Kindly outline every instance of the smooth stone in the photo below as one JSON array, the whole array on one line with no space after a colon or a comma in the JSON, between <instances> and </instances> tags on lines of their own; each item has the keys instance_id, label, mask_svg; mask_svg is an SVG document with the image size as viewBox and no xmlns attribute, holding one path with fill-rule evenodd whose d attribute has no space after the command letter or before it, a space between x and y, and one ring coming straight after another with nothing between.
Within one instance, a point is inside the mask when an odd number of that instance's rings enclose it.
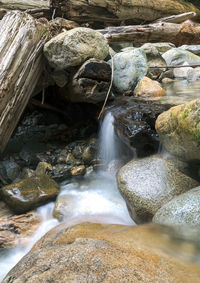
<instances>
[{"instance_id":1,"label":"smooth stone","mask_svg":"<svg viewBox=\"0 0 200 283\"><path fill-rule=\"evenodd\" d=\"M197 55L200 56L200 45L183 45L179 47L179 49L188 51Z\"/></svg>"},{"instance_id":2,"label":"smooth stone","mask_svg":"<svg viewBox=\"0 0 200 283\"><path fill-rule=\"evenodd\" d=\"M2 161L0 164L0 173L7 182L8 183L13 182L18 176L19 178L20 171L21 173L21 169L20 167L14 160L10 159L8 160Z\"/></svg>"},{"instance_id":3,"label":"smooth stone","mask_svg":"<svg viewBox=\"0 0 200 283\"><path fill-rule=\"evenodd\" d=\"M200 99L197 99L190 102L173 107L159 115L156 121L156 130L158 133L161 141L163 145L171 154L176 156L180 159L184 161L200 161Z\"/></svg>"},{"instance_id":4,"label":"smooth stone","mask_svg":"<svg viewBox=\"0 0 200 283\"><path fill-rule=\"evenodd\" d=\"M180 48L173 48L164 53L162 56L168 65L181 65L185 62L187 62L189 64L196 64L200 63L200 57L188 51L179 49Z\"/></svg>"},{"instance_id":5,"label":"smooth stone","mask_svg":"<svg viewBox=\"0 0 200 283\"><path fill-rule=\"evenodd\" d=\"M72 29L68 31L63 32L54 37L44 45L44 54L48 61L50 66L58 70L62 70L71 67L77 66L81 64L90 57L95 58L101 60L105 59L109 52L109 46L106 39L104 37L100 32L87 28L82 27L78 27Z\"/></svg>"},{"instance_id":6,"label":"smooth stone","mask_svg":"<svg viewBox=\"0 0 200 283\"><path fill-rule=\"evenodd\" d=\"M136 223L151 221L156 212L166 203L176 196L198 186L198 182L179 171L171 160L164 159L158 156L154 156L136 160L134 159L121 168L117 176L117 181L119 190L126 202L130 215Z\"/></svg>"},{"instance_id":7,"label":"smooth stone","mask_svg":"<svg viewBox=\"0 0 200 283\"><path fill-rule=\"evenodd\" d=\"M140 47L142 48L140 49L144 50L145 53L147 57L148 65L149 68L147 76L151 78L152 79L158 79L163 72L166 71L166 63L165 61L155 46L151 43L146 43ZM164 68L157 68L155 67L160 67L161 66ZM150 68L150 67L154 67L155 68Z\"/></svg>"},{"instance_id":8,"label":"smooth stone","mask_svg":"<svg viewBox=\"0 0 200 283\"><path fill-rule=\"evenodd\" d=\"M200 270L199 266L193 263L184 261L190 257L191 262L195 258L194 251L197 246L190 242L190 249L188 249L188 241L177 242L173 240L177 234L171 234L157 225L128 226L85 223L70 227L68 223L63 223L50 231L37 242L29 253L21 259L19 263L7 274L1 283L42 282L57 282L61 283L72 282L141 282L169 282L178 283L183 282L198 283L200 276ZM182 258L176 257L179 252L186 256Z\"/></svg>"},{"instance_id":9,"label":"smooth stone","mask_svg":"<svg viewBox=\"0 0 200 283\"><path fill-rule=\"evenodd\" d=\"M0 251L10 249L20 245L24 245L24 246L31 241L31 237L36 231L40 224L42 220L40 215L36 211L32 211L25 214L15 215L5 215L0 217Z\"/></svg>"},{"instance_id":10,"label":"smooth stone","mask_svg":"<svg viewBox=\"0 0 200 283\"><path fill-rule=\"evenodd\" d=\"M187 230L191 226L199 228L200 226L200 187L196 188L192 189L189 191L174 198L170 201L161 207L156 213L153 218L153 222L156 223L164 225L178 225L185 226Z\"/></svg>"},{"instance_id":11,"label":"smooth stone","mask_svg":"<svg viewBox=\"0 0 200 283\"><path fill-rule=\"evenodd\" d=\"M48 202L55 199L58 194L60 190L59 185L46 174L45 172L47 168L52 169L51 165L44 162L40 162L37 167L35 171L35 175L27 178L20 181L1 188L1 194L2 198L13 211L17 213L23 213L28 211L38 206Z\"/></svg>"},{"instance_id":12,"label":"smooth stone","mask_svg":"<svg viewBox=\"0 0 200 283\"><path fill-rule=\"evenodd\" d=\"M135 96L147 96L158 97L162 96L166 94L166 92L157 81L151 79L145 76L139 82L137 86L134 91Z\"/></svg>"},{"instance_id":13,"label":"smooth stone","mask_svg":"<svg viewBox=\"0 0 200 283\"><path fill-rule=\"evenodd\" d=\"M132 91L135 87L140 79L146 75L148 69L146 56L144 51L140 49L135 49L129 51L117 53L113 58L114 70L113 85L115 89L118 93L122 94L127 91ZM109 60L109 64L112 65L112 60Z\"/></svg>"}]
</instances>

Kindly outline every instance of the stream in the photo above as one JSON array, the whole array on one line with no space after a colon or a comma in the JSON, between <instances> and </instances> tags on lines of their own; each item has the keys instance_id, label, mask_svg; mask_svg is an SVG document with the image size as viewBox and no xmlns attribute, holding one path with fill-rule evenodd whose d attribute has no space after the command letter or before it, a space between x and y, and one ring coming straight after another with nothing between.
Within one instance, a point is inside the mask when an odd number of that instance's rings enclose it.
<instances>
[{"instance_id":1,"label":"stream","mask_svg":"<svg viewBox=\"0 0 200 283\"><path fill-rule=\"evenodd\" d=\"M135 224L130 217L124 200L118 190L115 176L115 172L108 172L100 170L90 176L75 180L69 183L65 182L61 183L61 191L58 197L63 196L68 199L72 204L66 208L65 215L70 215L61 217L60 221L53 217L53 212L55 204L54 202L49 203L38 208L37 210L43 219L41 224L34 235L32 237L29 244L25 247L23 246L19 246L1 255L0 260L0 282L10 270L32 247L43 235L62 221L67 221L69 226L88 221L91 222L113 224L135 225ZM114 121L112 114L108 112L103 121L100 132L100 146L99 153L106 163L107 164L116 157L118 150L117 140L114 131L113 121Z\"/></svg>"}]
</instances>

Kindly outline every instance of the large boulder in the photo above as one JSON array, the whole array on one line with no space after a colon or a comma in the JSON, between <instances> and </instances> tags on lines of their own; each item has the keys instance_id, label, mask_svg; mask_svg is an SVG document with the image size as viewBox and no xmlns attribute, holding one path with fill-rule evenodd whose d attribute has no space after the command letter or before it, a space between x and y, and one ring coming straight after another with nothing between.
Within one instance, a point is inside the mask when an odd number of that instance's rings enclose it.
<instances>
[{"instance_id":1,"label":"large boulder","mask_svg":"<svg viewBox=\"0 0 200 283\"><path fill-rule=\"evenodd\" d=\"M182 50L178 48L172 48L163 54L162 56L168 65L181 65L185 62L187 62L189 64L196 64L200 63L200 57L186 50Z\"/></svg>"},{"instance_id":2,"label":"large boulder","mask_svg":"<svg viewBox=\"0 0 200 283\"><path fill-rule=\"evenodd\" d=\"M94 58L102 60L106 58L109 53L109 46L106 39L104 37L100 32L87 28L82 27L78 27L71 30L63 32L54 37L44 45L44 54L48 61L51 67L56 68L54 69L60 70L79 65L83 63L86 59L90 58Z\"/></svg>"},{"instance_id":3,"label":"large boulder","mask_svg":"<svg viewBox=\"0 0 200 283\"><path fill-rule=\"evenodd\" d=\"M193 53L199 56L200 54L200 45L183 45L179 47L179 49L188 51Z\"/></svg>"},{"instance_id":4,"label":"large boulder","mask_svg":"<svg viewBox=\"0 0 200 283\"><path fill-rule=\"evenodd\" d=\"M177 169L174 163L170 160L156 156L136 160L134 159L121 168L117 176L117 181L119 190L126 202L130 215L136 223L150 221L159 208L176 196L198 186L198 182L187 176Z\"/></svg>"},{"instance_id":5,"label":"large boulder","mask_svg":"<svg viewBox=\"0 0 200 283\"><path fill-rule=\"evenodd\" d=\"M51 168L46 162L40 162L33 175L22 180L16 183L11 184L1 188L0 193L2 198L13 211L17 213L23 213L28 211L38 206L48 202L55 199L60 191L59 185L45 173L46 168Z\"/></svg>"},{"instance_id":6,"label":"large boulder","mask_svg":"<svg viewBox=\"0 0 200 283\"><path fill-rule=\"evenodd\" d=\"M145 53L142 49L136 49L132 50L118 53L113 57L114 71L113 85L116 91L117 92L121 94L128 91L133 91L138 82L141 78L145 76L148 70L147 61ZM112 60L110 60L109 63L112 64Z\"/></svg>"},{"instance_id":7,"label":"large boulder","mask_svg":"<svg viewBox=\"0 0 200 283\"><path fill-rule=\"evenodd\" d=\"M171 108L167 111L158 116L156 123L156 129L159 135L161 141L164 146L171 154L176 156L180 159L187 161L193 161L195 160L200 161L200 99L196 99L188 103L182 104Z\"/></svg>"},{"instance_id":8,"label":"large boulder","mask_svg":"<svg viewBox=\"0 0 200 283\"><path fill-rule=\"evenodd\" d=\"M187 226L200 227L200 187L199 187L192 189L189 191L174 198L169 202L162 206L156 213L153 218L153 222L165 225L176 225Z\"/></svg>"},{"instance_id":9,"label":"large boulder","mask_svg":"<svg viewBox=\"0 0 200 283\"><path fill-rule=\"evenodd\" d=\"M150 282L171 282L176 283L183 282L198 283L200 276L200 269L193 264L177 258L173 255L166 253L166 250L175 250L176 245L173 246L174 242L171 236L157 225L147 226L134 226L112 225L85 223L70 227L68 223L63 223L46 234L32 249L7 275L2 281L2 283L37 282L57 282L61 283L72 282ZM182 246L183 250L187 246L187 242L182 241ZM195 249L195 244L189 244ZM194 255L189 253L193 259Z\"/></svg>"}]
</instances>

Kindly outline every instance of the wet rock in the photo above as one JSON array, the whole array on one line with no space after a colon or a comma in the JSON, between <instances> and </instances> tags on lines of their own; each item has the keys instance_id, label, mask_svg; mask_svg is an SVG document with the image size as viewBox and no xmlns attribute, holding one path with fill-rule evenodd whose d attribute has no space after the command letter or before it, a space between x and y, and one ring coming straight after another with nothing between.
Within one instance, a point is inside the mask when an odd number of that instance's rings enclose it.
<instances>
[{"instance_id":1,"label":"wet rock","mask_svg":"<svg viewBox=\"0 0 200 283\"><path fill-rule=\"evenodd\" d=\"M156 121L156 129L159 135L161 141L165 148L173 155L177 156L179 159L187 161L193 161L195 160L200 161L200 100L196 99L188 103L182 104L171 108L167 111L161 114Z\"/></svg>"},{"instance_id":2,"label":"wet rock","mask_svg":"<svg viewBox=\"0 0 200 283\"><path fill-rule=\"evenodd\" d=\"M69 73L67 71L63 70L53 70L50 75L52 79L53 79L57 86L62 87L64 87L69 81Z\"/></svg>"},{"instance_id":3,"label":"wet rock","mask_svg":"<svg viewBox=\"0 0 200 283\"><path fill-rule=\"evenodd\" d=\"M53 165L53 169L50 174L51 178L57 182L61 182L67 180L65 179L70 179L72 175L71 176L71 171L73 167L73 165L62 164L58 164L54 166Z\"/></svg>"},{"instance_id":4,"label":"wet rock","mask_svg":"<svg viewBox=\"0 0 200 283\"><path fill-rule=\"evenodd\" d=\"M162 79L162 83L164 84L173 83L174 81L174 79L166 77Z\"/></svg>"},{"instance_id":5,"label":"wet rock","mask_svg":"<svg viewBox=\"0 0 200 283\"><path fill-rule=\"evenodd\" d=\"M29 177L18 182L1 188L0 192L3 199L11 209L17 213L23 213L28 211L40 205L48 202L56 198L60 190L58 184L47 175L46 175L45 171L48 167L51 168L50 165L44 162L39 164L35 172L35 176Z\"/></svg>"},{"instance_id":6,"label":"wet rock","mask_svg":"<svg viewBox=\"0 0 200 283\"><path fill-rule=\"evenodd\" d=\"M12 159L8 160L6 160L1 162L0 165L0 173L3 177L4 180L8 183L12 182L19 176L21 169L20 171L20 166Z\"/></svg>"},{"instance_id":7,"label":"wet rock","mask_svg":"<svg viewBox=\"0 0 200 283\"><path fill-rule=\"evenodd\" d=\"M2 216L0 218L0 251L8 249L13 248L19 245L24 245L24 246L31 240L30 236L32 236L37 229L41 221L41 217L40 216L37 212L33 211L32 211L25 214L16 215Z\"/></svg>"},{"instance_id":8,"label":"wet rock","mask_svg":"<svg viewBox=\"0 0 200 283\"><path fill-rule=\"evenodd\" d=\"M144 50L145 54L146 54L148 63L148 67L155 67L153 68L149 68L147 76L152 79L158 79L162 72L166 71L166 63L162 56L160 54L156 47L151 43L144 43L146 44L142 45L141 49ZM157 66L160 67L160 66L164 68L156 68Z\"/></svg>"},{"instance_id":9,"label":"wet rock","mask_svg":"<svg viewBox=\"0 0 200 283\"><path fill-rule=\"evenodd\" d=\"M59 220L59 221L63 221L65 219L69 218L73 215L76 214L77 207L79 199L77 196L73 195L63 195L59 196L56 202L53 212L53 216Z\"/></svg>"},{"instance_id":10,"label":"wet rock","mask_svg":"<svg viewBox=\"0 0 200 283\"><path fill-rule=\"evenodd\" d=\"M139 82L137 86L134 91L135 95L138 96L146 96L157 97L162 96L166 94L166 92L157 81L152 80L149 78L145 76Z\"/></svg>"},{"instance_id":11,"label":"wet rock","mask_svg":"<svg viewBox=\"0 0 200 283\"><path fill-rule=\"evenodd\" d=\"M150 221L157 211L166 203L176 196L198 186L198 182L187 176L177 169L173 162L169 160L165 160L160 157L155 156L131 161L121 168L117 176L117 181L120 192L125 200L131 216L136 223Z\"/></svg>"},{"instance_id":12,"label":"wet rock","mask_svg":"<svg viewBox=\"0 0 200 283\"><path fill-rule=\"evenodd\" d=\"M169 50L162 55L162 56L165 60L168 66L169 65L181 65L185 62L187 62L189 64L196 64L200 63L200 57L188 51L179 49L180 48L174 48L170 50Z\"/></svg>"},{"instance_id":13,"label":"wet rock","mask_svg":"<svg viewBox=\"0 0 200 283\"><path fill-rule=\"evenodd\" d=\"M127 91L132 91L135 87L139 80L146 75L148 68L147 63L146 56L144 51L140 49L136 49L134 50L123 52L116 54L113 58L114 69L114 73L113 84L115 89L118 93L122 94ZM111 59L108 63L112 64Z\"/></svg>"},{"instance_id":14,"label":"wet rock","mask_svg":"<svg viewBox=\"0 0 200 283\"><path fill-rule=\"evenodd\" d=\"M82 154L82 159L85 164L90 165L92 160L96 157L98 149L97 141L96 139L92 139L89 144L84 150Z\"/></svg>"},{"instance_id":15,"label":"wet rock","mask_svg":"<svg viewBox=\"0 0 200 283\"><path fill-rule=\"evenodd\" d=\"M80 165L76 167L71 170L72 177L73 176L81 176L85 174L86 173L86 169L84 165Z\"/></svg>"},{"instance_id":16,"label":"wet rock","mask_svg":"<svg viewBox=\"0 0 200 283\"><path fill-rule=\"evenodd\" d=\"M169 234L158 226L128 226L85 223L70 227L68 223L63 223L46 234L32 249L8 274L1 283L6 283L10 282L14 283L26 281L27 283L34 282L46 282L57 281L61 283L70 282L173 282L175 283L184 282L199 283L200 269L193 264L186 262L181 258L176 258L177 250L183 251L185 246L187 246L187 242L183 242L174 244ZM176 250L176 253L171 254L167 254L165 250L169 251ZM196 245L191 245L193 249Z\"/></svg>"},{"instance_id":17,"label":"wet rock","mask_svg":"<svg viewBox=\"0 0 200 283\"><path fill-rule=\"evenodd\" d=\"M183 45L179 47L179 49L188 51L199 56L200 56L200 45Z\"/></svg>"},{"instance_id":18,"label":"wet rock","mask_svg":"<svg viewBox=\"0 0 200 283\"><path fill-rule=\"evenodd\" d=\"M169 202L162 206L156 213L153 218L153 222L160 224L167 225L178 225L185 226L186 229L190 229L189 227L193 226L194 227L199 228L200 224L200 187L195 188L189 191L174 198Z\"/></svg>"},{"instance_id":19,"label":"wet rock","mask_svg":"<svg viewBox=\"0 0 200 283\"><path fill-rule=\"evenodd\" d=\"M98 60L93 58L86 61L80 68L73 77L71 82L66 90L66 98L73 102L78 102L97 103L105 100L110 84L111 76L111 68L109 64L101 60Z\"/></svg>"},{"instance_id":20,"label":"wet rock","mask_svg":"<svg viewBox=\"0 0 200 283\"><path fill-rule=\"evenodd\" d=\"M114 124L116 133L125 144L132 148L136 151L138 157L146 156L154 153L158 151L159 143L158 136L155 130L155 122L159 114L168 109L170 106L166 104L162 105L159 103L151 101L146 101L142 98L128 97L124 97L116 100L113 104L113 108L110 109L115 119Z\"/></svg>"},{"instance_id":21,"label":"wet rock","mask_svg":"<svg viewBox=\"0 0 200 283\"><path fill-rule=\"evenodd\" d=\"M87 28L80 27L67 31L63 32L54 37L44 45L44 54L48 61L51 66L52 67L58 70L62 70L73 66L77 66L81 64L90 57L102 60L108 55L109 51L109 47L107 41L102 34L97 31Z\"/></svg>"}]
</instances>

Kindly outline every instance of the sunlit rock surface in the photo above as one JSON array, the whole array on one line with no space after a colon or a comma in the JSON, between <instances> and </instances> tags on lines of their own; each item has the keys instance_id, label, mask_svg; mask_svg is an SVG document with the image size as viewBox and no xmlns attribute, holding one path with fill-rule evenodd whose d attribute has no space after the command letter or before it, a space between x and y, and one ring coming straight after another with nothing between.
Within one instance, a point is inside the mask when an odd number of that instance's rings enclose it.
<instances>
[{"instance_id":1,"label":"sunlit rock surface","mask_svg":"<svg viewBox=\"0 0 200 283\"><path fill-rule=\"evenodd\" d=\"M42 282L57 282L61 283L72 282L156 282L175 282L195 283L199 282L200 268L170 254L174 248L171 236L157 226L129 226L86 223L68 228L68 224L64 223L47 233L32 249L9 273L1 283ZM177 250L184 251L184 242L177 244ZM191 245L191 250L188 254L192 255L192 249L193 245Z\"/></svg>"}]
</instances>

